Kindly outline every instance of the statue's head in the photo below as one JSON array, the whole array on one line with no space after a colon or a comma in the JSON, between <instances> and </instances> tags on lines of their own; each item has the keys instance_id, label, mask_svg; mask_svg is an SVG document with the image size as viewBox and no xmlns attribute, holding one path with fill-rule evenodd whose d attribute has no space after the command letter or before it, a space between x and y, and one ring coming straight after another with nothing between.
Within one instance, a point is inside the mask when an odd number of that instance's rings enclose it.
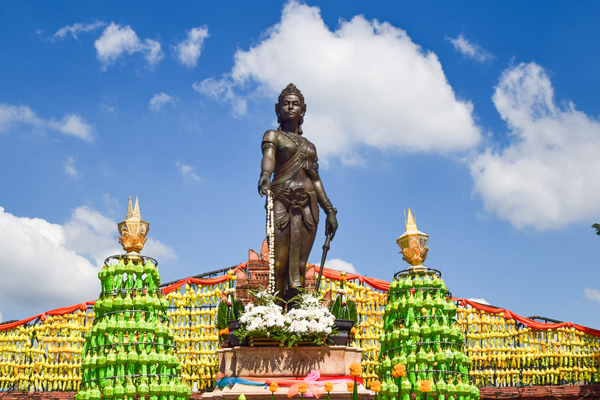
<instances>
[{"instance_id":1,"label":"statue's head","mask_svg":"<svg viewBox=\"0 0 600 400\"><path fill-rule=\"evenodd\" d=\"M289 95L293 95L297 96L300 100L301 104L301 113L299 121L299 125L300 125L298 133L302 133L301 125L303 124L303 118L306 112L306 104L303 96L300 90L291 82L281 93L278 98L278 102L275 106L276 113L278 118L278 123L281 124L282 122L281 112L280 112L283 99Z\"/></svg>"}]
</instances>

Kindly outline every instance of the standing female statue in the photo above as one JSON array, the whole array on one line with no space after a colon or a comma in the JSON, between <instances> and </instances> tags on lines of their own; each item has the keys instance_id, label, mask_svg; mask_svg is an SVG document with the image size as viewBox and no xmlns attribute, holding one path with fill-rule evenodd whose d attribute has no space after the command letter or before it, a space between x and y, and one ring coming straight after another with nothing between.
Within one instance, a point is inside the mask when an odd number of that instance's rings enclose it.
<instances>
[{"instance_id":1,"label":"standing female statue","mask_svg":"<svg viewBox=\"0 0 600 400\"><path fill-rule=\"evenodd\" d=\"M303 95L293 84L289 84L281 93L275 108L280 126L275 130L268 130L264 135L262 143L262 170L258 185L259 195L265 195L270 188L273 196L275 231L275 290L279 292L278 296L287 301L297 293L297 288L305 286L306 263L315 238L319 217L318 204L327 212L326 233L333 238L338 226L336 215L337 211L332 205L326 194L318 172L318 160L315 146L303 136L301 127L306 110L306 106ZM272 183L270 176L274 173Z\"/></svg>"}]
</instances>

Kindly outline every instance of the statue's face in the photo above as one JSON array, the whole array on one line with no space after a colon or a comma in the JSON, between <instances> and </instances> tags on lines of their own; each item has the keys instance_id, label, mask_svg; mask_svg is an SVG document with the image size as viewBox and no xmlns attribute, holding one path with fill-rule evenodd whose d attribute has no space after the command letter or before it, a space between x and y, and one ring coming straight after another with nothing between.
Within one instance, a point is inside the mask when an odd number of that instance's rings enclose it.
<instances>
[{"instance_id":1,"label":"statue's face","mask_svg":"<svg viewBox=\"0 0 600 400\"><path fill-rule=\"evenodd\" d=\"M280 109L281 117L285 120L297 120L300 118L302 111L302 103L300 99L297 95L285 95L281 100L280 105Z\"/></svg>"}]
</instances>

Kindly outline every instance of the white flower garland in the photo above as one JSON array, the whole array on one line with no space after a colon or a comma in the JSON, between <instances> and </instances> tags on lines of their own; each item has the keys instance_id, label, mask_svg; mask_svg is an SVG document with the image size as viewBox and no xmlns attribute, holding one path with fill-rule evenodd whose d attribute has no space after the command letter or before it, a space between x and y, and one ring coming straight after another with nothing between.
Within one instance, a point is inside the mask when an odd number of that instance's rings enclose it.
<instances>
[{"instance_id":1,"label":"white flower garland","mask_svg":"<svg viewBox=\"0 0 600 400\"><path fill-rule=\"evenodd\" d=\"M274 226L273 199L271 190L267 190L267 224L266 228L268 241L269 255L269 271L268 292L272 294L275 292L275 288L274 267L275 263L274 240L275 231Z\"/></svg>"}]
</instances>

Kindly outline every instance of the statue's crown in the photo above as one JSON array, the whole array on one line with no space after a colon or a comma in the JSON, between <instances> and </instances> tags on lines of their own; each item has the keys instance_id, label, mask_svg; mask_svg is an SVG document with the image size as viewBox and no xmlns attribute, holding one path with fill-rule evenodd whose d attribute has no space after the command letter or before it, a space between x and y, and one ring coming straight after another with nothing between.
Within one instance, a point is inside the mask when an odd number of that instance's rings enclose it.
<instances>
[{"instance_id":1,"label":"statue's crown","mask_svg":"<svg viewBox=\"0 0 600 400\"><path fill-rule=\"evenodd\" d=\"M279 97L280 102L282 98L288 95L295 95L299 97L303 104L305 103L304 97L303 96L300 90L292 83L290 83L281 93Z\"/></svg>"}]
</instances>

